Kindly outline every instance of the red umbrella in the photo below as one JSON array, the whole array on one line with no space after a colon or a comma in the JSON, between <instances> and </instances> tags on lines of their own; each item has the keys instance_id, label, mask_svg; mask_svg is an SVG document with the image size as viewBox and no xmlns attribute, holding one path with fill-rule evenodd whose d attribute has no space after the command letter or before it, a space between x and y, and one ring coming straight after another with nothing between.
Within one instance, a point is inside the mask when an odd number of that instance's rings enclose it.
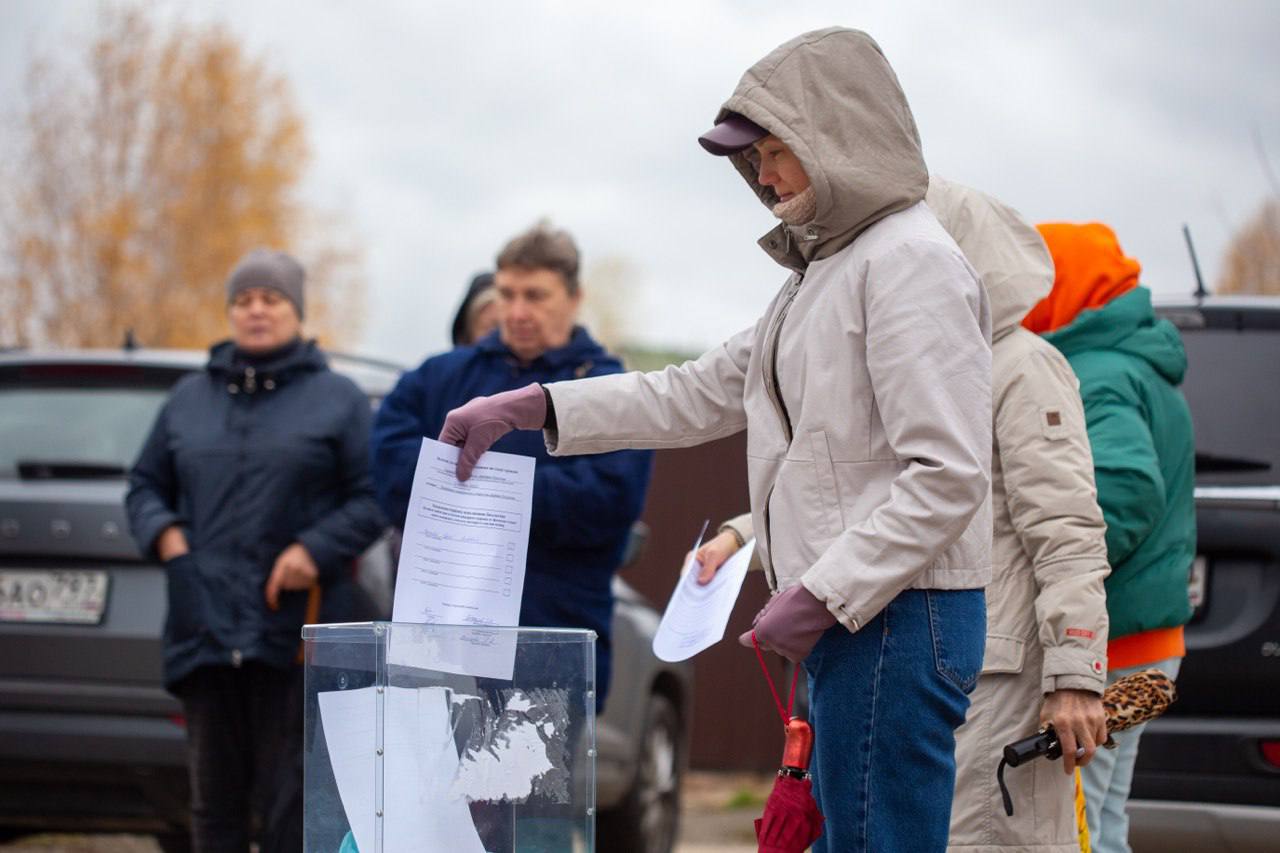
<instances>
[{"instance_id":1,"label":"red umbrella","mask_svg":"<svg viewBox=\"0 0 1280 853\"><path fill-rule=\"evenodd\" d=\"M811 780L780 775L765 805L763 816L754 821L760 853L802 853L821 836L824 819L811 794Z\"/></svg>"},{"instance_id":2,"label":"red umbrella","mask_svg":"<svg viewBox=\"0 0 1280 853\"><path fill-rule=\"evenodd\" d=\"M782 766L764 808L763 816L755 821L759 853L802 853L821 836L824 819L813 798L808 768L813 742L813 730L806 721L791 715L800 667L795 670L788 706L784 709L753 632L752 641L785 728L785 743Z\"/></svg>"}]
</instances>

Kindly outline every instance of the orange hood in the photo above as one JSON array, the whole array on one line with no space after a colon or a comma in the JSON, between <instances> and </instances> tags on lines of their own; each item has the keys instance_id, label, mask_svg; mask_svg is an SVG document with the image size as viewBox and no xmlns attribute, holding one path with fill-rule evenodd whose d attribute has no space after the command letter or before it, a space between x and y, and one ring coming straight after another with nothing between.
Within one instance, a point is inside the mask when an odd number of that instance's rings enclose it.
<instances>
[{"instance_id":1,"label":"orange hood","mask_svg":"<svg viewBox=\"0 0 1280 853\"><path fill-rule=\"evenodd\" d=\"M1138 261L1124 254L1112 229L1101 223L1074 224L1066 223L1046 223L1037 226L1050 251L1055 267L1054 284L1050 294L1033 307L1021 324L1040 335L1070 325L1082 311L1100 307L1137 286L1141 267Z\"/></svg>"}]
</instances>

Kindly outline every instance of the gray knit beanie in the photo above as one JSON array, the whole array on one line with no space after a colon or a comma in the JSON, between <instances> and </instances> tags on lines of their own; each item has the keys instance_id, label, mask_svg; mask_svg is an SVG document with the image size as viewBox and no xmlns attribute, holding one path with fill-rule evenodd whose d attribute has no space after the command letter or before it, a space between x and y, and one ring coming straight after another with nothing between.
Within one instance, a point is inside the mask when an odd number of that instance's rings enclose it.
<instances>
[{"instance_id":1,"label":"gray knit beanie","mask_svg":"<svg viewBox=\"0 0 1280 853\"><path fill-rule=\"evenodd\" d=\"M227 302L231 303L241 291L257 287L274 289L288 299L294 306L300 318L304 317L304 294L305 270L297 260L287 253L259 248L250 251L238 263L227 280Z\"/></svg>"}]
</instances>

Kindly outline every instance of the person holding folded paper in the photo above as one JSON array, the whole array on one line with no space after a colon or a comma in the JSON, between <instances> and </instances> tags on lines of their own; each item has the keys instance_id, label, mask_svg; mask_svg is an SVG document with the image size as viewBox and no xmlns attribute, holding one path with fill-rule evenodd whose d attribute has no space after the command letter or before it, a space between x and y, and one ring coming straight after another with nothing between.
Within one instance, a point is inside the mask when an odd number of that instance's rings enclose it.
<instances>
[{"instance_id":1,"label":"person holding folded paper","mask_svg":"<svg viewBox=\"0 0 1280 853\"><path fill-rule=\"evenodd\" d=\"M1106 737L1101 694L1106 683L1107 614L1104 581L1109 572L1103 516L1096 497L1092 459L1078 383L1065 358L1053 346L1019 325L1029 309L1052 289L1055 265L1039 233L1012 208L974 189L932 175L926 201L980 275L990 301L993 318L993 457L994 549L993 582L987 587L988 627L983 669L964 725L957 733L958 773L949 844L950 853L1031 849L1052 853L1078 853L1075 807L1073 766L1087 766ZM995 774L1003 747L1051 722L1063 744L1063 764L1036 763L1009 774L1015 815L1006 816ZM707 580L753 533L750 515L727 520L718 534L697 552Z\"/></svg>"},{"instance_id":2,"label":"person holding folded paper","mask_svg":"<svg viewBox=\"0 0 1280 853\"><path fill-rule=\"evenodd\" d=\"M790 39L748 70L700 144L727 158L781 222L760 244L791 275L758 322L696 360L655 373L632 373L522 388L471 402L449 414L439 439L462 446L457 475L465 480L482 452L511 429L543 429L548 449L558 457L628 448L691 446L746 430L754 533L767 579L776 593L755 620L760 644L803 663L808 672L814 733L814 792L827 822L814 851L942 851L946 845L954 779L954 730L961 725L981 666L985 633L984 587L991 575L991 329L986 297L971 266L923 201L929 182L915 122L893 71L875 42L863 32L834 27Z\"/></svg>"}]
</instances>

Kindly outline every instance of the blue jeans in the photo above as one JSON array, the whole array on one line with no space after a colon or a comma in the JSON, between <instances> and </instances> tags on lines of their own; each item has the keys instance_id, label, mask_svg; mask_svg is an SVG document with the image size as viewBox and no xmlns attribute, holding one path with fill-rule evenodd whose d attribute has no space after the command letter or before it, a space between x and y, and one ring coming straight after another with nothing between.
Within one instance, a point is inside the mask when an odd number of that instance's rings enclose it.
<instances>
[{"instance_id":1,"label":"blue jeans","mask_svg":"<svg viewBox=\"0 0 1280 853\"><path fill-rule=\"evenodd\" d=\"M1085 793L1086 813L1090 839L1090 847L1093 853L1129 853L1128 835L1129 821L1126 810L1140 739L1146 723L1112 735L1117 745L1115 749L1098 749L1090 763L1081 770L1082 785ZM1153 668L1163 671L1170 679L1176 680L1182 658L1170 658L1165 660L1141 666L1111 671L1108 675L1108 686L1125 675Z\"/></svg>"},{"instance_id":2,"label":"blue jeans","mask_svg":"<svg viewBox=\"0 0 1280 853\"><path fill-rule=\"evenodd\" d=\"M955 773L955 731L964 721L969 699L981 669L986 631L985 599L980 590L907 590L897 596L876 618L854 634L839 624L826 632L805 661L815 742L811 766L814 795L826 819L823 836L812 847L813 853L851 853L858 851L921 853L946 850Z\"/></svg>"}]
</instances>

